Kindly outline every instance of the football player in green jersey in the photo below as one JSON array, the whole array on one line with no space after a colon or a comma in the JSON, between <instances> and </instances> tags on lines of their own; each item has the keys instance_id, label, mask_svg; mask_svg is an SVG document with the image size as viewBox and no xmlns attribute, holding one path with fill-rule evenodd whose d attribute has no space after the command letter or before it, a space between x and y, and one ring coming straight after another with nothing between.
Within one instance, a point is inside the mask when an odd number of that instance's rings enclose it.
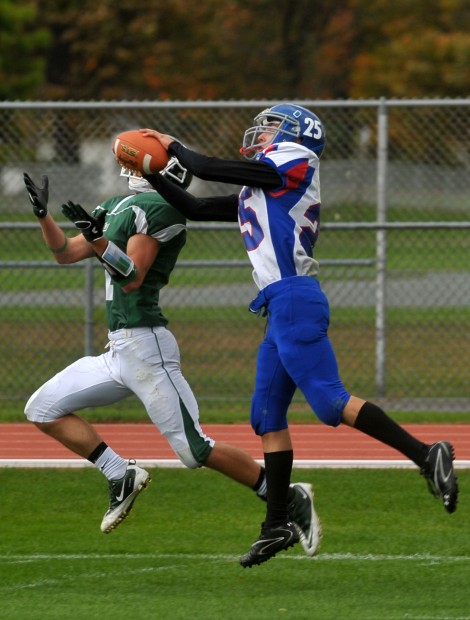
<instances>
[{"instance_id":1,"label":"football player in green jersey","mask_svg":"<svg viewBox=\"0 0 470 620\"><path fill-rule=\"evenodd\" d=\"M48 178L44 174L41 188L25 172L24 181L45 241L59 264L70 264L95 256L105 268L106 312L109 342L107 351L98 357L86 356L76 361L46 382L28 399L24 413L39 429L96 466L108 478L110 501L100 529L107 534L120 524L130 511L137 496L150 480L150 474L133 460L126 460L106 444L93 426L74 412L88 407L109 405L134 394L141 400L151 420L168 441L180 461L190 469L204 466L214 469L251 488L262 498L266 497L265 471L248 453L234 446L216 441L206 435L200 425L197 401L181 370L178 345L159 304L159 291L167 284L180 252L186 242L186 219L141 177L129 175L130 194L108 198L90 214L79 205L70 201L62 206L62 211L81 233L67 238L48 210ZM290 510L308 555L314 555L320 540L320 524L314 510L310 485L292 484ZM189 185L192 176L173 158L161 173L184 189Z\"/></svg>"}]
</instances>

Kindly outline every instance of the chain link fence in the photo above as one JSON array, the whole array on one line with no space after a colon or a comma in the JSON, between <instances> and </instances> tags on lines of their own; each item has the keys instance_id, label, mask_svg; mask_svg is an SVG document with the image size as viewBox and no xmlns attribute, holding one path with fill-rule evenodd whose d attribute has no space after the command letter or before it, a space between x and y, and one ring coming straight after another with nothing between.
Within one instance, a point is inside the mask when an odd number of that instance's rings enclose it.
<instances>
[{"instance_id":1,"label":"chain link fence","mask_svg":"<svg viewBox=\"0 0 470 620\"><path fill-rule=\"evenodd\" d=\"M315 254L321 265L320 278L331 304L331 336L345 384L352 393L374 400L393 410L466 410L470 405L470 305L469 241L470 155L470 100L371 100L363 101L300 101L316 112L327 126L327 147L321 162L322 230ZM21 420L24 403L34 390L57 371L84 354L100 354L107 342L104 314L104 277L100 264L91 260L74 266L57 266L47 250L31 211L22 180L23 170L39 181L43 173L50 177L50 209L67 230L72 228L60 214L60 205L71 198L89 210L111 195L127 192L111 150L114 136L124 130L141 127L158 128L201 152L236 160L243 134L258 111L276 102L136 102L0 103L1 254L0 259L0 354L3 364L0 396L4 411ZM212 410L248 413L254 378L256 351L266 325L246 310L256 291L237 225L189 224L188 240L170 283L161 293L162 307L179 342L184 371L200 403L202 417ZM237 191L236 187L194 180L189 190L200 196ZM141 406L130 399L113 408L110 416L125 416ZM297 394L293 407L310 419L302 394Z\"/></svg>"}]
</instances>

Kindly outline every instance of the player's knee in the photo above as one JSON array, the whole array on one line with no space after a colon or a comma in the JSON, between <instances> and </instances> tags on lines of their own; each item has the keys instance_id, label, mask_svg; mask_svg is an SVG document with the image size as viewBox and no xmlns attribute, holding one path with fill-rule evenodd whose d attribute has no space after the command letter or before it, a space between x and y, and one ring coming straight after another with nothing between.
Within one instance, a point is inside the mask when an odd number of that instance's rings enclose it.
<instances>
[{"instance_id":1,"label":"player's knee","mask_svg":"<svg viewBox=\"0 0 470 620\"><path fill-rule=\"evenodd\" d=\"M43 416L40 415L39 410L36 403L36 397L35 399L36 394L33 394L28 401L25 406L24 413L29 422L39 422L40 419L43 419Z\"/></svg>"},{"instance_id":2,"label":"player's knee","mask_svg":"<svg viewBox=\"0 0 470 620\"><path fill-rule=\"evenodd\" d=\"M56 420L58 417L50 415L46 412L43 412L33 407L26 407L24 412L27 419L29 421L36 424L38 426L45 424L50 423Z\"/></svg>"},{"instance_id":3,"label":"player's knee","mask_svg":"<svg viewBox=\"0 0 470 620\"><path fill-rule=\"evenodd\" d=\"M183 449L180 448L174 449L182 464L191 469L196 469L204 466L213 449L214 443L210 438L197 437L199 438Z\"/></svg>"},{"instance_id":4,"label":"player's knee","mask_svg":"<svg viewBox=\"0 0 470 620\"><path fill-rule=\"evenodd\" d=\"M313 407L315 415L319 418L320 421L329 426L336 427L341 423L342 413L344 406L343 402L334 403L327 401L319 401Z\"/></svg>"},{"instance_id":5,"label":"player's knee","mask_svg":"<svg viewBox=\"0 0 470 620\"><path fill-rule=\"evenodd\" d=\"M64 411L50 407L47 403L46 400L41 397L41 390L39 389L29 399L25 406L24 413L28 421L38 424L40 424L52 422L66 414Z\"/></svg>"},{"instance_id":6,"label":"player's knee","mask_svg":"<svg viewBox=\"0 0 470 620\"><path fill-rule=\"evenodd\" d=\"M282 410L277 407L264 408L260 409L252 406L250 418L251 426L256 435L261 436L269 432L274 432L286 429L288 427L287 418L287 406L282 408Z\"/></svg>"},{"instance_id":7,"label":"player's knee","mask_svg":"<svg viewBox=\"0 0 470 620\"><path fill-rule=\"evenodd\" d=\"M299 386L316 416L320 421L329 426L336 427L341 423L343 411L350 397L339 380L335 382L317 381L313 381L310 379Z\"/></svg>"},{"instance_id":8,"label":"player's knee","mask_svg":"<svg viewBox=\"0 0 470 620\"><path fill-rule=\"evenodd\" d=\"M251 422L251 426L253 430L256 435L261 436L266 432L265 428L266 424L259 420L253 420L252 418Z\"/></svg>"},{"instance_id":9,"label":"player's knee","mask_svg":"<svg viewBox=\"0 0 470 620\"><path fill-rule=\"evenodd\" d=\"M36 421L34 415L34 413L30 411L25 410L25 413L24 411L27 420L30 422L34 422Z\"/></svg>"},{"instance_id":10,"label":"player's knee","mask_svg":"<svg viewBox=\"0 0 470 620\"><path fill-rule=\"evenodd\" d=\"M196 469L202 467L211 453L214 443L212 439L206 436L195 428L193 432L188 433L184 432L180 429L174 430L163 430L163 435L182 464L189 469Z\"/></svg>"},{"instance_id":11,"label":"player's knee","mask_svg":"<svg viewBox=\"0 0 470 620\"><path fill-rule=\"evenodd\" d=\"M186 467L190 469L196 469L202 466L202 463L198 463L194 457L188 449L184 451L177 451L176 453L181 463Z\"/></svg>"}]
</instances>

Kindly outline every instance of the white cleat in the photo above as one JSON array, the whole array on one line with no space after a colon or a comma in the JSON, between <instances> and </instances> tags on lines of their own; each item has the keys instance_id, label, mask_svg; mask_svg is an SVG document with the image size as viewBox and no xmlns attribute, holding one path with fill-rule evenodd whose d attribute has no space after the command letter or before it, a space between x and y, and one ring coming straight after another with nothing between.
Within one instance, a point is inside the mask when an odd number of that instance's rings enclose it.
<instances>
[{"instance_id":1,"label":"white cleat","mask_svg":"<svg viewBox=\"0 0 470 620\"><path fill-rule=\"evenodd\" d=\"M322 536L322 529L320 520L317 515L313 503L313 499L314 495L312 485L307 483L295 483L290 485L294 490L295 495L288 507L288 514L289 518L295 525L298 531L300 537L300 541L307 555L311 557L315 555L319 549Z\"/></svg>"},{"instance_id":2,"label":"white cleat","mask_svg":"<svg viewBox=\"0 0 470 620\"><path fill-rule=\"evenodd\" d=\"M110 502L109 507L103 518L101 525L101 531L105 533L109 533L119 525L127 516L131 510L138 495L147 485L151 479L150 474L145 470L136 465L136 460L130 460L124 477L118 480L109 481L109 488Z\"/></svg>"}]
</instances>

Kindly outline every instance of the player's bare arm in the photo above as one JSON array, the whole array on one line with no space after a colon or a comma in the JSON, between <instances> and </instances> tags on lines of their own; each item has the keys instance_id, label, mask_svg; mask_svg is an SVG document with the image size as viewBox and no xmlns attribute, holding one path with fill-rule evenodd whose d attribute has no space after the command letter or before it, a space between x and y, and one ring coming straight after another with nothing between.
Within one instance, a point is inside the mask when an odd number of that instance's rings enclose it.
<instances>
[{"instance_id":1,"label":"player's bare arm","mask_svg":"<svg viewBox=\"0 0 470 620\"><path fill-rule=\"evenodd\" d=\"M146 276L148 271L158 255L160 245L158 241L152 237L148 235L138 233L129 238L126 250L126 254L135 265L136 273L134 279L124 286L122 286L122 290L128 294L140 287ZM101 257L106 250L108 242L104 236L102 238L92 243L94 249L96 254Z\"/></svg>"},{"instance_id":2,"label":"player's bare arm","mask_svg":"<svg viewBox=\"0 0 470 620\"><path fill-rule=\"evenodd\" d=\"M98 206L93 214L89 214L80 204L69 201L62 205L62 213L72 222L81 233L93 252L110 276L112 280L126 292L127 285L137 278L137 268L132 258L115 243L105 238L104 231L107 209ZM139 286L128 288L134 291Z\"/></svg>"},{"instance_id":3,"label":"player's bare arm","mask_svg":"<svg viewBox=\"0 0 470 620\"><path fill-rule=\"evenodd\" d=\"M129 238L127 245L126 253L134 263L137 271L136 276L133 280L123 287L124 292L129 293L139 288L144 280L151 266L154 262L158 254L160 243L155 239L149 235L138 233Z\"/></svg>"},{"instance_id":4,"label":"player's bare arm","mask_svg":"<svg viewBox=\"0 0 470 620\"><path fill-rule=\"evenodd\" d=\"M69 264L93 256L93 251L82 235L70 239L55 221L48 210L49 188L49 184L47 175L42 175L42 186L37 185L28 174L24 172L24 181L33 210L34 215L36 216L40 225L45 243L51 251L57 263L62 264Z\"/></svg>"},{"instance_id":5,"label":"player's bare arm","mask_svg":"<svg viewBox=\"0 0 470 620\"><path fill-rule=\"evenodd\" d=\"M45 218L40 219L39 222L45 242L51 251L55 259L58 264L71 264L94 256L93 250L81 234L73 237L68 237L55 221L49 212Z\"/></svg>"}]
</instances>

